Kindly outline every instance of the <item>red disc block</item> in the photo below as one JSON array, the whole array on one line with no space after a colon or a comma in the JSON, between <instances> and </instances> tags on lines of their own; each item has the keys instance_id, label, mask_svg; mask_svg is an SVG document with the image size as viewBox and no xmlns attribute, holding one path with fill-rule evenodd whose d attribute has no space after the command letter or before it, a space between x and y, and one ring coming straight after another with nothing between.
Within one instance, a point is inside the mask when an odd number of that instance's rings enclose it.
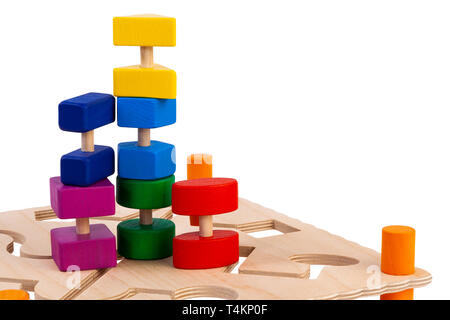
<instances>
[{"instance_id":1,"label":"red disc block","mask_svg":"<svg viewBox=\"0 0 450 320\"><path fill-rule=\"evenodd\" d=\"M177 182L172 185L172 212L176 214L183 215L197 216L223 214L237 210L238 206L238 184L236 180L231 178L205 178L203 179L198 179L181 181Z\"/></svg>"},{"instance_id":2,"label":"red disc block","mask_svg":"<svg viewBox=\"0 0 450 320\"><path fill-rule=\"evenodd\" d=\"M173 240L173 266L180 269L205 269L222 267L233 264L239 260L239 236L237 232L229 230L214 230L212 237L200 237L198 232L185 233L175 237Z\"/></svg>"}]
</instances>

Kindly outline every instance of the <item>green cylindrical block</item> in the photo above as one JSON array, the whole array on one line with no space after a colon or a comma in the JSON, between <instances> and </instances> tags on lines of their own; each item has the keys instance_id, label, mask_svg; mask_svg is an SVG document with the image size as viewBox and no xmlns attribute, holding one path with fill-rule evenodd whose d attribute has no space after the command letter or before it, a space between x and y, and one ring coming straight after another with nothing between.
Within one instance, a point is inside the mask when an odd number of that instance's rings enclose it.
<instances>
[{"instance_id":1,"label":"green cylindrical block","mask_svg":"<svg viewBox=\"0 0 450 320\"><path fill-rule=\"evenodd\" d=\"M175 225L172 221L164 219L154 218L152 225L141 225L138 219L129 220L121 222L117 227L118 254L128 259L147 260L162 259L172 255L172 244L175 233Z\"/></svg>"},{"instance_id":2,"label":"green cylindrical block","mask_svg":"<svg viewBox=\"0 0 450 320\"><path fill-rule=\"evenodd\" d=\"M117 191L116 193L117 203L125 207L137 209L157 209L167 207L171 205L172 184L176 181L174 175L173 175L162 179L154 180L142 180L126 179L118 177L116 185Z\"/></svg>"}]
</instances>

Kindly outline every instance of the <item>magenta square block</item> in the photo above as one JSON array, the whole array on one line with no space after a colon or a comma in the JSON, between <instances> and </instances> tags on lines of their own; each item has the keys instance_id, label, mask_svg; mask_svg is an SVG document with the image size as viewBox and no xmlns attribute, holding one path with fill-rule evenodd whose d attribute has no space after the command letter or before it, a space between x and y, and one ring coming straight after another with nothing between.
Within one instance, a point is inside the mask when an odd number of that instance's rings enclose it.
<instances>
[{"instance_id":1,"label":"magenta square block","mask_svg":"<svg viewBox=\"0 0 450 320\"><path fill-rule=\"evenodd\" d=\"M92 224L90 227L90 233L82 235L76 234L76 227L64 227L51 230L51 240L52 256L60 271L67 271L68 267L72 265L71 270L78 267L81 270L86 270L115 267L117 264L116 241L115 237L109 229L103 224Z\"/></svg>"},{"instance_id":2,"label":"magenta square block","mask_svg":"<svg viewBox=\"0 0 450 320\"><path fill-rule=\"evenodd\" d=\"M61 182L60 177L52 177L50 180L51 207L60 219L83 218L115 215L115 201L114 186L107 178L87 187L82 187L65 185Z\"/></svg>"}]
</instances>

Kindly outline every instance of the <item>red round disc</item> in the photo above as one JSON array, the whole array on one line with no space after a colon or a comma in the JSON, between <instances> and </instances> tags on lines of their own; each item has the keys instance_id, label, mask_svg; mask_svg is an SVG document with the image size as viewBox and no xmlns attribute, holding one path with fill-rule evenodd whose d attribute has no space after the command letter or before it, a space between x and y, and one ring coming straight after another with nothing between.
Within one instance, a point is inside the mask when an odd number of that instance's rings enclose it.
<instances>
[{"instance_id":1,"label":"red round disc","mask_svg":"<svg viewBox=\"0 0 450 320\"><path fill-rule=\"evenodd\" d=\"M203 269L216 268L231 265L239 260L239 236L237 232L229 230L214 230L212 237L200 237L198 232L187 233L176 236L173 240L173 264L175 268L184 269Z\"/></svg>"},{"instance_id":2,"label":"red round disc","mask_svg":"<svg viewBox=\"0 0 450 320\"><path fill-rule=\"evenodd\" d=\"M238 206L238 184L236 180L231 178L206 178L202 179L198 179L181 181L177 182L172 185L172 210L174 214L196 216L222 214L237 210Z\"/></svg>"}]
</instances>

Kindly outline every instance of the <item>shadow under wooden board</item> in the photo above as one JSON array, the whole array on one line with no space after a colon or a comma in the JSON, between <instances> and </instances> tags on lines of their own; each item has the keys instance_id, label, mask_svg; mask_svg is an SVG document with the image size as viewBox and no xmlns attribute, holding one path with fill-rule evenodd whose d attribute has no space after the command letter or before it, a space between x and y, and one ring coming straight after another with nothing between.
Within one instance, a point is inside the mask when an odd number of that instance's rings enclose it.
<instances>
[{"instance_id":1,"label":"shadow under wooden board","mask_svg":"<svg viewBox=\"0 0 450 320\"><path fill-rule=\"evenodd\" d=\"M60 272L51 258L50 229L57 227L74 225L74 221L57 220L50 207L36 208L0 213L0 283L35 291L36 299L183 299L201 297L232 299L353 299L364 296L377 295L425 286L431 282L431 275L418 267L412 276L392 276L379 272L380 256L377 252L241 198L237 212L214 216L214 228L238 230L240 238L240 256L246 258L239 268L239 273L230 273L236 265L206 270L183 270L173 268L171 258L152 261L129 260L118 257L119 262L116 268L69 273ZM91 223L105 223L115 235L117 224L121 221L138 217L138 211L117 206L116 216L91 219ZM157 210L154 216L174 220L177 234L198 230L189 224L189 217L172 215L170 208ZM250 233L270 229L278 230L281 234L264 238L254 238ZM309 280L310 265L325 265L317 279ZM13 242L21 243L20 257L11 254Z\"/></svg>"}]
</instances>

